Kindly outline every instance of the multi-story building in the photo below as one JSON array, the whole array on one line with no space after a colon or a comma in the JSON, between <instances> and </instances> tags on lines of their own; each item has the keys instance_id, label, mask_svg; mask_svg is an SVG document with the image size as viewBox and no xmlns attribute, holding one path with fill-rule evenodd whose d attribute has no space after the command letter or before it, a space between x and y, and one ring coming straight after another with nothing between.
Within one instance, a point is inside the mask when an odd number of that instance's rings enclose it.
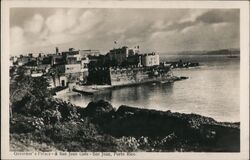
<instances>
[{"instance_id":1,"label":"multi-story building","mask_svg":"<svg viewBox=\"0 0 250 160\"><path fill-rule=\"evenodd\" d=\"M74 48L69 48L69 50L68 51L64 51L60 53L64 56L74 55L79 54L79 50L75 50Z\"/></svg>"},{"instance_id":2,"label":"multi-story building","mask_svg":"<svg viewBox=\"0 0 250 160\"><path fill-rule=\"evenodd\" d=\"M65 64L65 59L62 55L54 54L53 56L52 54L51 63L52 66L56 65L60 65Z\"/></svg>"},{"instance_id":3,"label":"multi-story building","mask_svg":"<svg viewBox=\"0 0 250 160\"><path fill-rule=\"evenodd\" d=\"M153 52L153 53L144 54L142 57L141 61L143 66L149 67L150 66L156 66L160 64L159 57L159 55Z\"/></svg>"},{"instance_id":4,"label":"multi-story building","mask_svg":"<svg viewBox=\"0 0 250 160\"><path fill-rule=\"evenodd\" d=\"M35 61L37 59L31 56L32 55L26 56L20 55L20 57L16 59L18 60L16 61L18 66L22 66L32 61Z\"/></svg>"},{"instance_id":5,"label":"multi-story building","mask_svg":"<svg viewBox=\"0 0 250 160\"><path fill-rule=\"evenodd\" d=\"M127 59L127 65L130 66L130 65L134 66L138 66L138 67L142 66L142 55L140 54L135 54L137 55L129 56Z\"/></svg>"},{"instance_id":6,"label":"multi-story building","mask_svg":"<svg viewBox=\"0 0 250 160\"><path fill-rule=\"evenodd\" d=\"M126 61L129 56L133 56L137 54L139 54L139 47L135 48L137 49L129 48L127 46L123 46L125 47L110 50L108 54L107 52L108 59L111 61L113 61L117 62L118 66L119 65Z\"/></svg>"},{"instance_id":7,"label":"multi-story building","mask_svg":"<svg viewBox=\"0 0 250 160\"><path fill-rule=\"evenodd\" d=\"M55 86L68 86L68 84L77 83L75 82L84 81L87 79L88 71L89 57L88 59L87 54L80 54L80 51L82 50L75 50L72 48L68 49L70 50L60 53L62 54L58 53L57 54L55 57L61 58L63 61L63 63L59 65L55 66L58 68L56 70L60 72L57 76L55 76L54 82Z\"/></svg>"},{"instance_id":8,"label":"multi-story building","mask_svg":"<svg viewBox=\"0 0 250 160\"><path fill-rule=\"evenodd\" d=\"M88 49L90 50L79 50L79 54L83 57L88 56L99 56L100 55L100 51L98 50L94 50Z\"/></svg>"},{"instance_id":9,"label":"multi-story building","mask_svg":"<svg viewBox=\"0 0 250 160\"><path fill-rule=\"evenodd\" d=\"M88 57L83 57L81 60L81 69L84 71L88 71L89 59Z\"/></svg>"}]
</instances>

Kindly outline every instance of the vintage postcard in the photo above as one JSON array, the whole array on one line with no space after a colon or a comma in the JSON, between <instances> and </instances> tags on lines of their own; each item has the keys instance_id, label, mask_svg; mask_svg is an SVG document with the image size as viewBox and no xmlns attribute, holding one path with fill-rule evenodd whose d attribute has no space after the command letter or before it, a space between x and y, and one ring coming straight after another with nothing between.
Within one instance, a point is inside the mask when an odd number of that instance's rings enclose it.
<instances>
[{"instance_id":1,"label":"vintage postcard","mask_svg":"<svg viewBox=\"0 0 250 160\"><path fill-rule=\"evenodd\" d=\"M249 1L244 1L91 1L61 0L49 1L45 0L29 1L24 0L14 1L3 0L2 4L1 17L1 116L1 153L1 159L224 159L241 160L249 158Z\"/></svg>"}]
</instances>

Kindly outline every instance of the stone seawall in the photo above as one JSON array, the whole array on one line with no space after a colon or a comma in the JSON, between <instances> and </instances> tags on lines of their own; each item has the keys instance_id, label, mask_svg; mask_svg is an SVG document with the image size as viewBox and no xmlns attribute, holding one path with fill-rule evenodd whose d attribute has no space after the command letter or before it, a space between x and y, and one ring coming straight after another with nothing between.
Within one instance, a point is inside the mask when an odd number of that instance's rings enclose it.
<instances>
[{"instance_id":1,"label":"stone seawall","mask_svg":"<svg viewBox=\"0 0 250 160\"><path fill-rule=\"evenodd\" d=\"M111 85L114 86L120 86L138 84L150 82L154 82L158 81L167 80L171 78L171 74L170 73L169 68L154 67L155 68L145 68L141 67L143 68L138 68L128 69L124 68L120 69L110 69L110 73Z\"/></svg>"},{"instance_id":2,"label":"stone seawall","mask_svg":"<svg viewBox=\"0 0 250 160\"><path fill-rule=\"evenodd\" d=\"M132 67L95 67L89 68L89 73L87 85L106 85L119 86L145 82L164 80L172 76L171 73L170 68L165 66L161 66L141 67L134 66Z\"/></svg>"}]
</instances>

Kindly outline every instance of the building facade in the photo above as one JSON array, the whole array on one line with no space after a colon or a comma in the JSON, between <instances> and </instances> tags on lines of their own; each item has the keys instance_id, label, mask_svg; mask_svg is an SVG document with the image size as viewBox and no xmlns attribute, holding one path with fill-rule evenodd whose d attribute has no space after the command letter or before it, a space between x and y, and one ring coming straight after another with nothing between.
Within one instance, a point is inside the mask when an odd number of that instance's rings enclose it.
<instances>
[{"instance_id":1,"label":"building facade","mask_svg":"<svg viewBox=\"0 0 250 160\"><path fill-rule=\"evenodd\" d=\"M139 54L139 47L134 49L135 48L128 48L127 46L123 46L125 47L113 49L108 52L107 54L108 58L110 61L114 61L117 62L118 65L120 65L124 62L128 60L126 59L131 56L133 56L137 54Z\"/></svg>"},{"instance_id":2,"label":"building facade","mask_svg":"<svg viewBox=\"0 0 250 160\"><path fill-rule=\"evenodd\" d=\"M79 54L83 57L88 56L99 56L100 55L100 51L98 50L94 50L88 49L90 50L79 50Z\"/></svg>"},{"instance_id":3,"label":"building facade","mask_svg":"<svg viewBox=\"0 0 250 160\"><path fill-rule=\"evenodd\" d=\"M152 66L156 66L160 64L159 55L153 52L154 53L144 54L141 59L142 65L148 67Z\"/></svg>"}]
</instances>

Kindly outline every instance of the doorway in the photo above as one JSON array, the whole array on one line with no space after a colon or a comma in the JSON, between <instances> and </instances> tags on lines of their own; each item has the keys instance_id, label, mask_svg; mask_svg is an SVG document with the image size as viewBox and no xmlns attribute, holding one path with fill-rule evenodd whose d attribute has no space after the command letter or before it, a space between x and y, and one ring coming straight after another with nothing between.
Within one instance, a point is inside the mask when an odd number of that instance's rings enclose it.
<instances>
[{"instance_id":1,"label":"doorway","mask_svg":"<svg viewBox=\"0 0 250 160\"><path fill-rule=\"evenodd\" d=\"M66 86L65 85L65 80L62 80L61 83L62 87Z\"/></svg>"}]
</instances>

